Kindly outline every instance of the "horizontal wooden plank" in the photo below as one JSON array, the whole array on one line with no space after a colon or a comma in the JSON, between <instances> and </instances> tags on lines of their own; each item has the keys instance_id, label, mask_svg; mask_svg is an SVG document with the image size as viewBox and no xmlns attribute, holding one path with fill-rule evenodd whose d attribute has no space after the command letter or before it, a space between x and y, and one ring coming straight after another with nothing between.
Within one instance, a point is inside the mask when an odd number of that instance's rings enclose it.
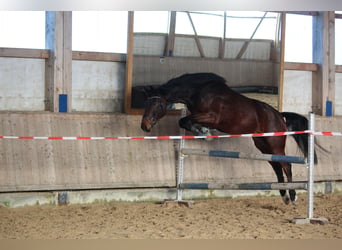
<instances>
[{"instance_id":1,"label":"horizontal wooden plank","mask_svg":"<svg viewBox=\"0 0 342 250\"><path fill-rule=\"evenodd\" d=\"M287 14L291 14L304 15L314 16L318 16L319 12L317 11L286 11Z\"/></svg>"},{"instance_id":2,"label":"horizontal wooden plank","mask_svg":"<svg viewBox=\"0 0 342 250\"><path fill-rule=\"evenodd\" d=\"M75 51L73 51L72 54L72 59L75 60L80 60L97 61L101 61L120 62L126 62L126 54L117 53L113 53L95 52Z\"/></svg>"},{"instance_id":3,"label":"horizontal wooden plank","mask_svg":"<svg viewBox=\"0 0 342 250\"><path fill-rule=\"evenodd\" d=\"M33 58L46 59L50 57L50 51L45 49L31 49L13 48L0 48L0 57L7 57L26 58Z\"/></svg>"},{"instance_id":4,"label":"horizontal wooden plank","mask_svg":"<svg viewBox=\"0 0 342 250\"><path fill-rule=\"evenodd\" d=\"M287 70L292 70L307 71L311 71L316 72L318 69L318 65L313 63L301 63L289 62L285 62L284 65L284 69Z\"/></svg>"},{"instance_id":5,"label":"horizontal wooden plank","mask_svg":"<svg viewBox=\"0 0 342 250\"><path fill-rule=\"evenodd\" d=\"M103 61L122 62L126 62L126 54L116 53L89 52L81 51L72 51L72 59L75 60ZM48 59L50 56L50 50L44 49L33 49L13 48L0 48L0 57L6 57L27 58L31 58Z\"/></svg>"},{"instance_id":6,"label":"horizontal wooden plank","mask_svg":"<svg viewBox=\"0 0 342 250\"><path fill-rule=\"evenodd\" d=\"M335 18L340 19L342 19L342 14L339 14L335 13Z\"/></svg>"},{"instance_id":7,"label":"horizontal wooden plank","mask_svg":"<svg viewBox=\"0 0 342 250\"><path fill-rule=\"evenodd\" d=\"M318 15L318 11L286 11L285 10L286 14L290 14L303 15L316 16ZM270 12L278 13L282 13L285 11L272 11Z\"/></svg>"},{"instance_id":8,"label":"horizontal wooden plank","mask_svg":"<svg viewBox=\"0 0 342 250\"><path fill-rule=\"evenodd\" d=\"M338 73L342 73L342 65L336 65L335 68L335 72Z\"/></svg>"}]
</instances>

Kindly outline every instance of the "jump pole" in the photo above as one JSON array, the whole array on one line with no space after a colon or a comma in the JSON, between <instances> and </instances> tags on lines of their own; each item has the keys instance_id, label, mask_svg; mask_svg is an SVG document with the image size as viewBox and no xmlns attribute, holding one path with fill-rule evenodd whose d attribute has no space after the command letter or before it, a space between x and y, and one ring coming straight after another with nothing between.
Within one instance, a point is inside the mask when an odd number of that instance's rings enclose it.
<instances>
[{"instance_id":1,"label":"jump pole","mask_svg":"<svg viewBox=\"0 0 342 250\"><path fill-rule=\"evenodd\" d=\"M182 148L181 152L186 155L206 155L212 157L234 158L247 159L258 160L267 161L286 162L291 163L306 164L307 162L305 158L304 157L290 156L279 155L265 154L257 154L240 152L226 151L216 150L194 149L188 149Z\"/></svg>"},{"instance_id":2,"label":"jump pole","mask_svg":"<svg viewBox=\"0 0 342 250\"><path fill-rule=\"evenodd\" d=\"M288 189L307 190L307 183L305 182L293 182L291 183L241 183L237 184L233 183L183 183L179 184L179 188L181 189L185 189L216 190L279 190Z\"/></svg>"}]
</instances>

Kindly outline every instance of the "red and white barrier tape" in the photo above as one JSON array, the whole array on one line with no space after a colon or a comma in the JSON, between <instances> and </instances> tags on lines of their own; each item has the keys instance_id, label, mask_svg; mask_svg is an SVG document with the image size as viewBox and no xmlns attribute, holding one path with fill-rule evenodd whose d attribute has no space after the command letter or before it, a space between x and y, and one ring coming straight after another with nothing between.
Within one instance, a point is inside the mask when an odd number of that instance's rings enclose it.
<instances>
[{"instance_id":1,"label":"red and white barrier tape","mask_svg":"<svg viewBox=\"0 0 342 250\"><path fill-rule=\"evenodd\" d=\"M202 136L145 136L123 137L117 136L111 137L78 137L56 136L49 136L45 137L39 136L0 136L0 139L20 139L41 140L111 140L115 139L122 140L141 139L154 140L169 139L173 140L186 139L195 139L218 138L241 137L249 137L276 136L280 136L298 134L309 133L310 131L293 131L289 132L278 132L260 133L246 134L224 135Z\"/></svg>"},{"instance_id":2,"label":"red and white barrier tape","mask_svg":"<svg viewBox=\"0 0 342 250\"><path fill-rule=\"evenodd\" d=\"M258 133L246 134L219 135L205 136L143 136L123 137L119 136L109 137L86 137L78 136L80 137L57 136L0 136L0 139L17 139L40 140L133 140L137 139L154 140L169 140L192 139L200 139L221 138L244 137L262 137L277 136L281 136L299 134L306 134L304 133L310 134L328 136L342 136L342 132L311 132L309 129L304 131L299 131L277 132Z\"/></svg>"},{"instance_id":3,"label":"red and white barrier tape","mask_svg":"<svg viewBox=\"0 0 342 250\"><path fill-rule=\"evenodd\" d=\"M329 136L342 136L342 132L315 132L312 134L316 135Z\"/></svg>"}]
</instances>

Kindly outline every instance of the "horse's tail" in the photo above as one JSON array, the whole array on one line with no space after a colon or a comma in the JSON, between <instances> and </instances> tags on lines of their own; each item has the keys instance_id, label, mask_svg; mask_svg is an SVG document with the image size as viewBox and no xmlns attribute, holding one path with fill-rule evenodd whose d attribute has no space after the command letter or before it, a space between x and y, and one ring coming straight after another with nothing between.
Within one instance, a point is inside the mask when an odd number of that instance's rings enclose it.
<instances>
[{"instance_id":1,"label":"horse's tail","mask_svg":"<svg viewBox=\"0 0 342 250\"><path fill-rule=\"evenodd\" d=\"M281 112L282 116L285 118L286 124L288 131L301 131L308 130L308 123L309 123L307 118L299 114L291 112ZM305 157L308 157L308 141L309 135L307 134L295 134L293 135L292 135L301 151L302 151ZM314 151L314 162L316 165L318 161L316 151Z\"/></svg>"}]
</instances>

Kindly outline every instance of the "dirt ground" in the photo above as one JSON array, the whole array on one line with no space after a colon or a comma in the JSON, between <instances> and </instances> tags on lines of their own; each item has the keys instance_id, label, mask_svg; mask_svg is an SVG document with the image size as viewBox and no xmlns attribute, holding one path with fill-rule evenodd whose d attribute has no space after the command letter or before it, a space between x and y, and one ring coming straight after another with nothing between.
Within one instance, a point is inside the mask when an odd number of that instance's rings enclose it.
<instances>
[{"instance_id":1,"label":"dirt ground","mask_svg":"<svg viewBox=\"0 0 342 250\"><path fill-rule=\"evenodd\" d=\"M295 206L291 205L287 206L283 204L280 197L252 197L196 201L191 208L174 204L163 205L152 203L119 203L95 205L40 206L17 208L0 207L0 239L163 239L181 239L185 238L196 239L332 239L342 239L342 194L315 196L315 217L326 217L330 222L325 225L315 225L311 224L301 225L290 223L291 219L298 217L306 217L306 195L299 196L299 204Z\"/></svg>"}]
</instances>

